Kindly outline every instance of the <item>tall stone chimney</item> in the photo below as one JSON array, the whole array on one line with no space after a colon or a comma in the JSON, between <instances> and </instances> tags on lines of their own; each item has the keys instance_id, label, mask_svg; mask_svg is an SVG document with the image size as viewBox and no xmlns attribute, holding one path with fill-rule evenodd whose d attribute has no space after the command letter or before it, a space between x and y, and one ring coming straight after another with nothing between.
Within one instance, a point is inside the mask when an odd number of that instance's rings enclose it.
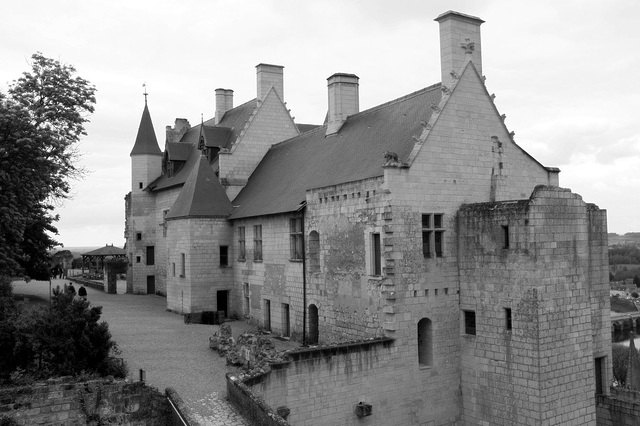
<instances>
[{"instance_id":1,"label":"tall stone chimney","mask_svg":"<svg viewBox=\"0 0 640 426\"><path fill-rule=\"evenodd\" d=\"M346 120L348 116L359 112L359 77L353 74L337 73L328 78L328 104L327 127L326 135L328 136L337 133Z\"/></svg>"},{"instance_id":2,"label":"tall stone chimney","mask_svg":"<svg viewBox=\"0 0 640 426\"><path fill-rule=\"evenodd\" d=\"M257 98L260 102L264 100L270 89L273 86L284 103L283 66L267 64L262 63L256 66L257 72Z\"/></svg>"},{"instance_id":3,"label":"tall stone chimney","mask_svg":"<svg viewBox=\"0 0 640 426\"><path fill-rule=\"evenodd\" d=\"M446 86L450 86L451 78L451 72L459 73L461 69L468 61L472 61L481 76L482 74L482 65L481 48L480 25L485 22L479 18L453 11L449 11L442 14L435 19L440 25L441 74L442 78L442 84Z\"/></svg>"},{"instance_id":4,"label":"tall stone chimney","mask_svg":"<svg viewBox=\"0 0 640 426\"><path fill-rule=\"evenodd\" d=\"M216 104L215 115L215 124L219 123L224 115L225 112L233 108L233 90L220 88L215 90L215 100Z\"/></svg>"}]
</instances>

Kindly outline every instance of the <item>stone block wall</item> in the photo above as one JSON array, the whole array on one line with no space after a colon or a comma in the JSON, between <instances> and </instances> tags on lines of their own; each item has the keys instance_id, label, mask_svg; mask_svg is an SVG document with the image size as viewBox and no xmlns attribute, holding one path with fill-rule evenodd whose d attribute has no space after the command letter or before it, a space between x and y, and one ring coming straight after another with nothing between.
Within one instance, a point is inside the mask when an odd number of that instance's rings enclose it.
<instances>
[{"instance_id":1,"label":"stone block wall","mask_svg":"<svg viewBox=\"0 0 640 426\"><path fill-rule=\"evenodd\" d=\"M98 380L78 383L60 379L53 379L33 386L6 388L0 389L0 412L20 425L44 424L57 426L84 425L94 422L129 425L162 425L169 424L171 413L167 399L157 391L140 382L128 383L124 381Z\"/></svg>"},{"instance_id":2,"label":"stone block wall","mask_svg":"<svg viewBox=\"0 0 640 426\"><path fill-rule=\"evenodd\" d=\"M216 311L218 306L217 291L228 291L229 296L234 291L232 269L227 266L220 266L220 245L231 246L231 227L226 218L182 218L168 221L167 238L173 243L167 250L167 306L170 310L181 313L196 313L204 311Z\"/></svg>"},{"instance_id":3,"label":"stone block wall","mask_svg":"<svg viewBox=\"0 0 640 426\"><path fill-rule=\"evenodd\" d=\"M286 333L285 305L289 306L289 322L290 334L301 340L302 333L303 303L302 284L303 268L302 261L290 259L290 220L294 215L286 214L237 220L233 221L233 254L229 261L233 266L235 290L233 297L233 304L236 313L263 327L266 325L265 301L269 300L270 312L270 329L275 334L281 335ZM260 225L262 230L262 259L256 259L255 246L255 225ZM244 259L240 255L240 246L238 229L244 226L245 250Z\"/></svg>"},{"instance_id":4,"label":"stone block wall","mask_svg":"<svg viewBox=\"0 0 640 426\"><path fill-rule=\"evenodd\" d=\"M612 387L610 390L610 395L596 395L596 404L597 426L636 426L640 418L640 392L632 390Z\"/></svg>"},{"instance_id":5,"label":"stone block wall","mask_svg":"<svg viewBox=\"0 0 640 426\"><path fill-rule=\"evenodd\" d=\"M489 421L495 425L556 424L570 422L583 425L595 425L595 376L594 359L601 353L608 353L600 344L607 341L608 329L592 329L592 289L599 291L604 284L598 267L605 261L606 251L595 252L588 246L590 231L599 230L593 238L599 241L607 237L601 222L590 225L590 219L605 220L602 214L594 215L580 197L565 189L541 186L536 188L529 201L471 204L462 207L459 215L461 296L462 372L462 388L465 420L473 424ZM472 313L475 319L471 333L466 312ZM610 367L606 363L604 383L608 383Z\"/></svg>"},{"instance_id":6,"label":"stone block wall","mask_svg":"<svg viewBox=\"0 0 640 426\"><path fill-rule=\"evenodd\" d=\"M387 337L368 341L356 342L297 351L290 353L291 362L273 369L270 373L244 382L252 391L271 408L284 406L291 411L286 421L299 426L338 424L343 425L379 424L390 425L432 424L447 425L462 425L459 413L447 406L436 394L425 398L422 382L434 379L434 374L419 381L413 378L416 372L406 366L399 355L400 345ZM355 406L361 402L372 405L371 416L358 417L355 412Z\"/></svg>"}]
</instances>

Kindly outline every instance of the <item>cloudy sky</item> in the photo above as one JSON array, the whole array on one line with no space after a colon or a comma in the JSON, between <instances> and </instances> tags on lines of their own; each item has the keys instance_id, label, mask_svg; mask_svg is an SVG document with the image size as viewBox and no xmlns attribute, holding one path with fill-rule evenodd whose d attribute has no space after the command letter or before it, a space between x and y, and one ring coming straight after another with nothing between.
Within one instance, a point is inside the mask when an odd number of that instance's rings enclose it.
<instances>
[{"instance_id":1,"label":"cloudy sky","mask_svg":"<svg viewBox=\"0 0 640 426\"><path fill-rule=\"evenodd\" d=\"M486 21L482 28L483 69L489 92L496 94L496 104L519 145L545 165L561 168L560 186L571 188L587 201L607 209L609 232L623 233L640 230L640 107L640 86L636 80L640 72L639 2L635 0L602 1L580 0L493 1L361 0L227 0L143 1L17 0L3 3L0 30L0 90L6 91L7 84L29 69L28 58L37 51L71 65L97 87L97 105L80 148L82 165L91 172L84 181L74 182L74 197L59 208L58 238L66 247L124 245L124 196L130 189L130 154L144 105L143 82L147 84L149 107L161 149L164 143L164 128L180 116L195 124L214 115L214 90L220 87L234 90L235 106L255 98L255 65L262 62L285 66L285 100L298 123L321 123L327 111L326 78L337 72L355 73L360 77L360 109L364 110L440 81L438 24L432 20L448 9L474 15Z\"/></svg>"}]
</instances>

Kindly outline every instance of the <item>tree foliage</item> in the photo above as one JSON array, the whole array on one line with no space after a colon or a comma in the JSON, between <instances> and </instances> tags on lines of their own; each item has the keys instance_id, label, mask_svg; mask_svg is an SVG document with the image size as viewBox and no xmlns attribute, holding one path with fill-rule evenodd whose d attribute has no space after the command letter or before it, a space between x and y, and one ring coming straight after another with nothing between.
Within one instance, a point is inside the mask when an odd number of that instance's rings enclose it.
<instances>
[{"instance_id":1,"label":"tree foliage","mask_svg":"<svg viewBox=\"0 0 640 426\"><path fill-rule=\"evenodd\" d=\"M90 113L94 112L95 96L95 87L86 80L75 75L75 67L45 57L39 52L31 57L31 70L11 84L7 94L0 92L0 189L0 275L15 275L21 273L40 279L48 278L48 250L58 244L51 235L58 234L54 224L59 218L53 213L54 205L69 196L70 180L82 176L83 170L76 165L78 157L77 144L86 133L84 127Z\"/></svg>"},{"instance_id":2,"label":"tree foliage","mask_svg":"<svg viewBox=\"0 0 640 426\"><path fill-rule=\"evenodd\" d=\"M640 264L640 248L633 245L616 245L609 248L609 265L630 264Z\"/></svg>"},{"instance_id":3,"label":"tree foliage","mask_svg":"<svg viewBox=\"0 0 640 426\"><path fill-rule=\"evenodd\" d=\"M629 358L629 347L621 344L612 344L612 367L614 379L615 379L621 387L625 385L628 366Z\"/></svg>"},{"instance_id":4,"label":"tree foliage","mask_svg":"<svg viewBox=\"0 0 640 426\"><path fill-rule=\"evenodd\" d=\"M87 373L121 376L126 375L126 368L122 368L110 358L110 354L117 351L117 345L111 338L107 322L99 322L103 308L92 306L87 302L58 287L54 289L50 307L36 309L20 304L16 304L11 297L5 296L12 291L7 285L8 279L0 280L0 378L7 381L13 372L19 371L30 377L36 378Z\"/></svg>"}]
</instances>

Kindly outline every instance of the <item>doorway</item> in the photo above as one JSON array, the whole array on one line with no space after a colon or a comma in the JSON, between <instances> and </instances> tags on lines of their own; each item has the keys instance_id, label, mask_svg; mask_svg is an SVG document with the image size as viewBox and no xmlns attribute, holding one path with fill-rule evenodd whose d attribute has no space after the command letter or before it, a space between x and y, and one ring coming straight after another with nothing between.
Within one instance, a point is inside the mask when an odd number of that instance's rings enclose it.
<instances>
[{"instance_id":1,"label":"doorway","mask_svg":"<svg viewBox=\"0 0 640 426\"><path fill-rule=\"evenodd\" d=\"M151 275L147 276L147 294L155 294L155 277L154 275Z\"/></svg>"},{"instance_id":2,"label":"doorway","mask_svg":"<svg viewBox=\"0 0 640 426\"><path fill-rule=\"evenodd\" d=\"M264 302L264 329L268 331L271 331L271 317L270 300L265 299Z\"/></svg>"},{"instance_id":3,"label":"doorway","mask_svg":"<svg viewBox=\"0 0 640 426\"><path fill-rule=\"evenodd\" d=\"M289 337L290 335L290 308L289 304L282 304L282 333L283 337Z\"/></svg>"},{"instance_id":4,"label":"doorway","mask_svg":"<svg viewBox=\"0 0 640 426\"><path fill-rule=\"evenodd\" d=\"M317 344L319 339L318 320L318 309L316 305L312 304L308 308L309 326L308 341L307 343L312 345Z\"/></svg>"},{"instance_id":5,"label":"doorway","mask_svg":"<svg viewBox=\"0 0 640 426\"><path fill-rule=\"evenodd\" d=\"M228 293L227 289L222 291L217 291L217 310L218 312L223 311L224 313L224 318L227 318L228 302Z\"/></svg>"}]
</instances>

